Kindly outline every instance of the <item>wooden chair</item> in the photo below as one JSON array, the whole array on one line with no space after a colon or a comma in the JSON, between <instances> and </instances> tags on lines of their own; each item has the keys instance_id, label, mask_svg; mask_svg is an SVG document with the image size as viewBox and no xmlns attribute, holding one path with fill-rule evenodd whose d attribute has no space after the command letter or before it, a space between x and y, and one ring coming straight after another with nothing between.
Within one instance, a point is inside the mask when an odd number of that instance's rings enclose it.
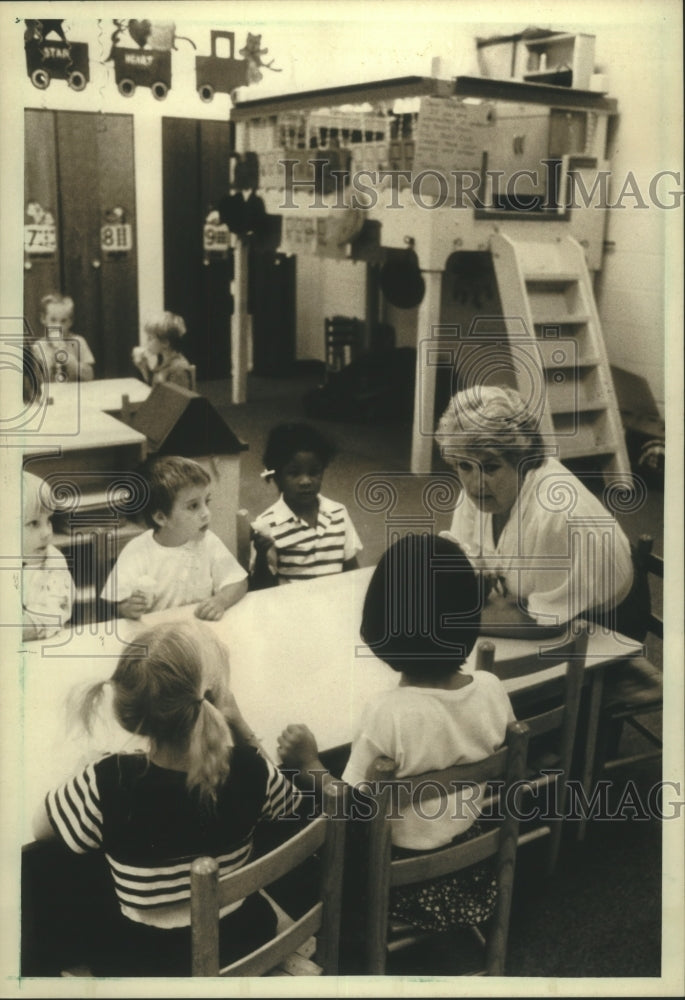
<instances>
[{"instance_id":1,"label":"wooden chair","mask_svg":"<svg viewBox=\"0 0 685 1000\"><path fill-rule=\"evenodd\" d=\"M324 813L278 848L220 880L216 860L205 857L195 860L191 867L192 976L337 975L339 943L345 825L339 805L344 792L342 785L335 783L326 787L324 794ZM320 856L321 871L319 899L300 918L293 920L281 912L281 927L276 936L256 951L220 970L219 945L219 912L222 907L263 889L297 867L317 852Z\"/></svg>"},{"instance_id":2,"label":"wooden chair","mask_svg":"<svg viewBox=\"0 0 685 1000\"><path fill-rule=\"evenodd\" d=\"M663 751L662 734L638 720L661 713L663 706L663 694L660 671L647 660L640 658L622 666L622 676L614 686L611 699L604 704L600 719L594 770L595 777L619 767L627 767L643 761L659 759ZM664 575L663 558L652 553L653 539L645 534L633 549L634 572L646 580L645 606L640 617L643 624L641 640L651 635L659 643L663 643L663 619L653 612L650 582L650 577L662 580ZM634 753L620 756L620 742L624 723L643 738L645 749ZM609 747L613 741L613 752Z\"/></svg>"},{"instance_id":3,"label":"wooden chair","mask_svg":"<svg viewBox=\"0 0 685 1000\"><path fill-rule=\"evenodd\" d=\"M251 525L250 516L248 510L243 508L239 510L236 515L236 558L240 565L248 572L250 568L251 542Z\"/></svg>"},{"instance_id":4,"label":"wooden chair","mask_svg":"<svg viewBox=\"0 0 685 1000\"><path fill-rule=\"evenodd\" d=\"M527 713L523 721L528 728L531 740L546 734L553 734L554 747L545 754L546 759L536 763L534 744L530 750L528 787L537 797L542 790L549 802L548 789L555 788L555 808L547 810L548 815L545 822L535 825L519 834L518 845L543 837L550 836L546 867L550 875L557 865L563 829L563 819L567 796L567 784L573 760L588 640L588 633L583 628L569 640L553 646L549 640L540 643L539 652L500 662L495 659L495 644L488 640L478 643L476 669L493 672L503 681L524 677L536 672L541 672L541 683L529 685L516 705L517 714ZM542 672L561 665L567 666L561 678L545 679Z\"/></svg>"},{"instance_id":5,"label":"wooden chair","mask_svg":"<svg viewBox=\"0 0 685 1000\"><path fill-rule=\"evenodd\" d=\"M377 758L370 787L375 806L369 825L369 858L367 926L367 972L373 975L385 975L387 955L432 935L406 924L388 919L390 892L393 887L412 884L463 870L488 857L496 857L498 896L487 939L475 927L476 937L485 950L484 974L501 975L504 971L517 845L518 819L513 810L507 810L501 824L472 840L408 858L391 859L391 808L406 806L420 797L422 809L429 798L443 797L453 790L455 783L480 783L503 778L507 790L524 777L528 732L523 724L513 723L508 727L506 745L490 757L475 764L458 766L403 779L393 787L394 762L385 757Z\"/></svg>"}]
</instances>

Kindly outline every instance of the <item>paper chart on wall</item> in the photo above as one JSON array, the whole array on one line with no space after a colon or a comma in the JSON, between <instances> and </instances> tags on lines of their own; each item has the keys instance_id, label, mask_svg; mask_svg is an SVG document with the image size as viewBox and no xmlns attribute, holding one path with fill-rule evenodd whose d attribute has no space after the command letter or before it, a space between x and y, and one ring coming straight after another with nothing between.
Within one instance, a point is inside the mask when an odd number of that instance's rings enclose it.
<instances>
[{"instance_id":1,"label":"paper chart on wall","mask_svg":"<svg viewBox=\"0 0 685 1000\"><path fill-rule=\"evenodd\" d=\"M485 140L488 131L493 127L494 117L492 105L488 103L469 104L455 98L446 98L423 96L421 101L415 140L414 172L430 169L441 172L448 178L451 171L480 171L481 166L482 150L488 146Z\"/></svg>"}]
</instances>

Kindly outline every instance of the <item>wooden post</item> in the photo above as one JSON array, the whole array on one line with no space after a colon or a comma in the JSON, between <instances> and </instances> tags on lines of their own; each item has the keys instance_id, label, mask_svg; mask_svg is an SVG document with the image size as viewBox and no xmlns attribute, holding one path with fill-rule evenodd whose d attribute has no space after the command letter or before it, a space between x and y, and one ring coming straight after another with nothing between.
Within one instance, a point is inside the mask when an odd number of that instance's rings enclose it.
<instances>
[{"instance_id":1,"label":"wooden post","mask_svg":"<svg viewBox=\"0 0 685 1000\"><path fill-rule=\"evenodd\" d=\"M192 946L192 976L218 976L220 969L219 944L218 869L218 865L214 858L204 857L195 860L191 866L191 924Z\"/></svg>"},{"instance_id":2,"label":"wooden post","mask_svg":"<svg viewBox=\"0 0 685 1000\"><path fill-rule=\"evenodd\" d=\"M419 308L417 324L417 348L413 427L412 432L411 473L426 473L431 471L433 442L436 371L436 365L427 363L427 341L433 338L435 329L440 321L442 271L423 271L426 288L424 298Z\"/></svg>"},{"instance_id":3,"label":"wooden post","mask_svg":"<svg viewBox=\"0 0 685 1000\"><path fill-rule=\"evenodd\" d=\"M232 389L232 400L234 404L246 402L247 396L247 383L248 357L251 340L251 318L248 312L248 253L247 246L241 238L233 236L232 240L234 251L234 308L232 320L231 341Z\"/></svg>"}]
</instances>

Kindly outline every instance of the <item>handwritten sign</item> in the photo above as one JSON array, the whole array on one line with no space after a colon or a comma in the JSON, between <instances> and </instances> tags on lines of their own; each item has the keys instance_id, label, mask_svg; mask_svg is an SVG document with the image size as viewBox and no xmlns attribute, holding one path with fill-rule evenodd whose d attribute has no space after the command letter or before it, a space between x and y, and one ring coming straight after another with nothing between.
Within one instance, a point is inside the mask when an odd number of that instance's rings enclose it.
<instances>
[{"instance_id":1,"label":"handwritten sign","mask_svg":"<svg viewBox=\"0 0 685 1000\"><path fill-rule=\"evenodd\" d=\"M487 147L488 141L487 137L494 124L493 107L488 104L467 104L453 97L443 98L423 96L421 100L415 137L415 147L413 169L415 173L425 170L435 170L443 172L447 175L454 170L465 170L480 171L483 149Z\"/></svg>"}]
</instances>

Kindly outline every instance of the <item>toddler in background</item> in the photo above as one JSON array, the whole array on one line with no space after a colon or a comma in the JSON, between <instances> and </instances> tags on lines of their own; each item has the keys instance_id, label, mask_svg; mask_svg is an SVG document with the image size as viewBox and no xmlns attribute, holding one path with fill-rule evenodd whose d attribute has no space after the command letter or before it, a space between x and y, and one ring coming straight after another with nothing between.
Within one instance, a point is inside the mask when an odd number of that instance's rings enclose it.
<instances>
[{"instance_id":1,"label":"toddler in background","mask_svg":"<svg viewBox=\"0 0 685 1000\"><path fill-rule=\"evenodd\" d=\"M165 312L145 324L146 346L133 347L132 358L134 364L146 382L150 385L166 382L173 383L187 389L193 389L192 367L181 351L182 340L186 333L186 326L183 318L170 312Z\"/></svg>"},{"instance_id":2,"label":"toddler in background","mask_svg":"<svg viewBox=\"0 0 685 1000\"><path fill-rule=\"evenodd\" d=\"M73 580L63 555L52 543L52 510L49 505L50 491L48 484L33 474L24 471L22 478L23 500L22 580L23 640L28 641L47 638L57 633L70 619L73 605Z\"/></svg>"},{"instance_id":3,"label":"toddler in background","mask_svg":"<svg viewBox=\"0 0 685 1000\"><path fill-rule=\"evenodd\" d=\"M133 539L123 548L102 592L103 599L118 605L118 615L136 620L147 612L197 603L196 617L208 620L219 620L227 609L241 598L247 590L247 574L220 539L210 529L210 476L197 462L183 457L167 456L153 459L145 470L150 493L144 514L150 529Z\"/></svg>"},{"instance_id":4,"label":"toddler in background","mask_svg":"<svg viewBox=\"0 0 685 1000\"><path fill-rule=\"evenodd\" d=\"M74 303L72 298L58 293L50 293L41 299L41 324L44 330L44 337L34 342L31 349L44 367L48 378L54 381L91 381L94 377L94 358L85 338L72 332L74 313Z\"/></svg>"},{"instance_id":5,"label":"toddler in background","mask_svg":"<svg viewBox=\"0 0 685 1000\"><path fill-rule=\"evenodd\" d=\"M281 494L278 500L252 523L253 556L251 570L251 582L255 589L298 580L309 579L357 568L357 553L362 549L362 545L344 505L320 495L323 475L334 454L334 448L316 429L306 424L286 423L275 427L270 432L264 454L265 478L273 478Z\"/></svg>"}]
</instances>

